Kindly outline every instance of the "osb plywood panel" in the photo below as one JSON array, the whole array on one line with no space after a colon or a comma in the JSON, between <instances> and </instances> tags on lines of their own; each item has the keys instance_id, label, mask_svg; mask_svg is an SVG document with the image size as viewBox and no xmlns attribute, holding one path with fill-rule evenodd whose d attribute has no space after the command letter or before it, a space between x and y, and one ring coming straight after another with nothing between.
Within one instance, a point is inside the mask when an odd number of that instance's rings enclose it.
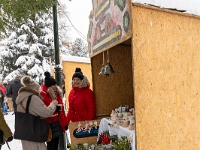
<instances>
[{"instance_id":1,"label":"osb plywood panel","mask_svg":"<svg viewBox=\"0 0 200 150\"><path fill-rule=\"evenodd\" d=\"M132 42L133 50L134 86L134 93L136 116L136 124L137 150L200 150L200 89L200 19L187 15L180 15L180 13L172 13L163 11L160 9L149 9L152 7L133 6L132 8L133 34Z\"/></svg>"},{"instance_id":2,"label":"osb plywood panel","mask_svg":"<svg viewBox=\"0 0 200 150\"><path fill-rule=\"evenodd\" d=\"M76 66L77 67L81 68L81 69L83 73L83 74L87 76L90 83L90 87L92 90L92 79L91 64L89 63L73 62L64 61L62 62L63 64L63 72L65 76L65 86L66 92L65 96L68 103L68 96L70 91L72 87L71 85L72 77L75 71ZM67 103L67 107L68 109L68 105Z\"/></svg>"},{"instance_id":3,"label":"osb plywood panel","mask_svg":"<svg viewBox=\"0 0 200 150\"><path fill-rule=\"evenodd\" d=\"M93 87L95 94L96 97L97 115L110 114L113 109L118 108L120 105L125 106L123 105L128 105L131 107L135 106L134 105L133 92L133 78L132 67L131 46L121 45L119 45L109 49L109 56L110 63L112 66L115 72L109 76L100 76L99 73L102 67L103 59L103 53L97 55L92 58L91 59L92 68L93 82ZM107 56L107 52L104 52L105 57L105 62L104 67L106 64Z\"/></svg>"},{"instance_id":4,"label":"osb plywood panel","mask_svg":"<svg viewBox=\"0 0 200 150\"><path fill-rule=\"evenodd\" d=\"M73 149L76 144L81 144L88 143L88 146L91 146L92 144L96 144L98 136L93 136L89 137L79 138L74 137L73 132L74 130L78 128L78 126L79 122L70 122L69 127L70 134L71 144L71 145ZM101 119L96 119L98 120L92 120L93 124L95 122L93 121L97 121L97 126L99 126ZM84 122L80 122L83 127L85 127L86 122L82 121ZM93 125L94 127L94 124Z\"/></svg>"}]
</instances>

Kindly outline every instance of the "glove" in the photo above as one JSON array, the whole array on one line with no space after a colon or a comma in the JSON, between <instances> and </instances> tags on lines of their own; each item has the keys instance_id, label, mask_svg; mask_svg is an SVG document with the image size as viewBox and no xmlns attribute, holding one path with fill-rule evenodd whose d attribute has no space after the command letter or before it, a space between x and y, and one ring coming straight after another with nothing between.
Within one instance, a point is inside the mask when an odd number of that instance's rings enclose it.
<instances>
[{"instance_id":1,"label":"glove","mask_svg":"<svg viewBox=\"0 0 200 150\"><path fill-rule=\"evenodd\" d=\"M68 126L65 126L65 130L68 130Z\"/></svg>"},{"instance_id":2,"label":"glove","mask_svg":"<svg viewBox=\"0 0 200 150\"><path fill-rule=\"evenodd\" d=\"M71 148L71 144L69 142L67 145L67 148Z\"/></svg>"},{"instance_id":3,"label":"glove","mask_svg":"<svg viewBox=\"0 0 200 150\"><path fill-rule=\"evenodd\" d=\"M62 110L62 107L58 105L57 104L56 111L57 112L58 112Z\"/></svg>"},{"instance_id":4,"label":"glove","mask_svg":"<svg viewBox=\"0 0 200 150\"><path fill-rule=\"evenodd\" d=\"M9 137L8 136L7 142L11 142L13 140L13 136Z\"/></svg>"}]
</instances>

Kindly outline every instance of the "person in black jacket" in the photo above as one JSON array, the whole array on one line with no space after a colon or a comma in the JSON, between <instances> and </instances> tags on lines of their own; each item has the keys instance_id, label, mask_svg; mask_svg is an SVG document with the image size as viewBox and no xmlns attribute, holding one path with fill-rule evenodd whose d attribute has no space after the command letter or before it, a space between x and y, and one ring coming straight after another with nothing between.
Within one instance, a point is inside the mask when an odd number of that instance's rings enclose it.
<instances>
[{"instance_id":1,"label":"person in black jacket","mask_svg":"<svg viewBox=\"0 0 200 150\"><path fill-rule=\"evenodd\" d=\"M12 97L14 112L18 111L17 110L17 106L15 102L16 100L17 95L18 97L18 92L21 87L23 87L22 83L21 85L20 77L18 76L16 76L10 85L9 89L8 94L12 95Z\"/></svg>"},{"instance_id":2,"label":"person in black jacket","mask_svg":"<svg viewBox=\"0 0 200 150\"><path fill-rule=\"evenodd\" d=\"M11 81L8 81L6 88L6 96L9 109L10 113L11 112L14 110L13 107L12 96L9 92L10 87L11 83Z\"/></svg>"}]
</instances>

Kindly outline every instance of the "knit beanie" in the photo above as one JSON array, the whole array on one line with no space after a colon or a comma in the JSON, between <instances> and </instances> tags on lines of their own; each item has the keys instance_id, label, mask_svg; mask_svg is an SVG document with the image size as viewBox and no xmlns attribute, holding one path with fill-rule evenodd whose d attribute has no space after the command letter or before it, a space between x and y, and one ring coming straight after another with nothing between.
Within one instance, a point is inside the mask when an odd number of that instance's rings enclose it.
<instances>
[{"instance_id":1,"label":"knit beanie","mask_svg":"<svg viewBox=\"0 0 200 150\"><path fill-rule=\"evenodd\" d=\"M82 72L81 73L81 68L77 68L76 67L75 72L72 77L72 80L76 77L82 80L83 80L84 76Z\"/></svg>"},{"instance_id":2,"label":"knit beanie","mask_svg":"<svg viewBox=\"0 0 200 150\"><path fill-rule=\"evenodd\" d=\"M36 82L29 76L25 76L21 78L21 83L25 86L23 87L28 87L32 88L36 90L39 90L40 86L37 82Z\"/></svg>"},{"instance_id":3,"label":"knit beanie","mask_svg":"<svg viewBox=\"0 0 200 150\"><path fill-rule=\"evenodd\" d=\"M50 73L47 71L44 73L45 77L45 86L47 87L51 87L52 85L56 85L57 83L55 79L51 77Z\"/></svg>"}]
</instances>

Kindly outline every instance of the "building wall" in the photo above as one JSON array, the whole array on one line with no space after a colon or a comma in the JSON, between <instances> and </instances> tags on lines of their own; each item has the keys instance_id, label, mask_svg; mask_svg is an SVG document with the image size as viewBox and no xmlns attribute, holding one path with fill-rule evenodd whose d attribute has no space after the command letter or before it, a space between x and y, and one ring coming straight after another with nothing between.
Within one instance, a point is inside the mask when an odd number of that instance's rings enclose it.
<instances>
[{"instance_id":1,"label":"building wall","mask_svg":"<svg viewBox=\"0 0 200 150\"><path fill-rule=\"evenodd\" d=\"M64 59L62 63L63 67L63 72L65 76L65 84L66 92L65 96L67 101L68 97L70 91L72 87L71 85L72 77L75 71L76 66L77 67L81 68L81 69L83 73L83 74L87 76L90 83L90 88L93 89L92 79L91 68L91 64L87 62L80 62Z\"/></svg>"},{"instance_id":2,"label":"building wall","mask_svg":"<svg viewBox=\"0 0 200 150\"><path fill-rule=\"evenodd\" d=\"M135 3L132 7L133 35L132 39L133 55L133 60L134 94L136 117L137 150L200 150L199 140L200 142L200 104L200 53L200 18L174 11L167 11L158 8L136 4Z\"/></svg>"}]
</instances>

